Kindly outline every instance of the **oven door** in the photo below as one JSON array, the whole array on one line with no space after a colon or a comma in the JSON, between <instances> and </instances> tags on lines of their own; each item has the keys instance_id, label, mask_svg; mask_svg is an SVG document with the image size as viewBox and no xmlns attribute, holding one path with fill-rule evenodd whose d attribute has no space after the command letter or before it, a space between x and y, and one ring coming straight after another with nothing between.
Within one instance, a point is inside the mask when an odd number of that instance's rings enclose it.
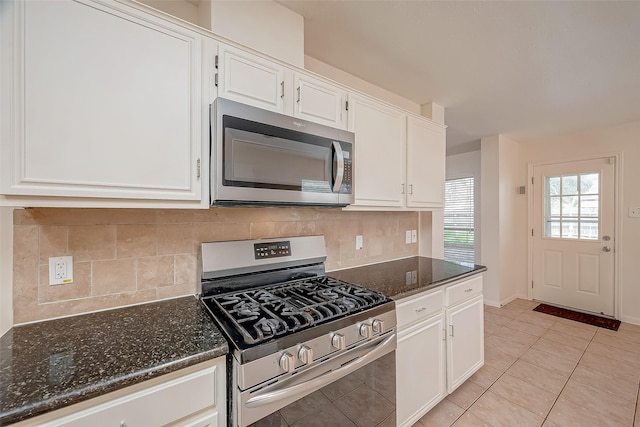
<instances>
[{"instance_id":1,"label":"oven door","mask_svg":"<svg viewBox=\"0 0 640 427\"><path fill-rule=\"evenodd\" d=\"M270 425L291 425L301 420L301 425L305 424L304 417L314 417L317 424L319 416L325 420L318 425L336 425L341 418L359 420L358 425L373 427L390 417L395 417L395 350L397 341L395 330L314 365L307 370L266 385L261 385L245 391L235 388L232 402L233 424L240 427ZM395 419L391 419L391 425L395 425ZM280 423L284 420L288 424Z\"/></svg>"},{"instance_id":2,"label":"oven door","mask_svg":"<svg viewBox=\"0 0 640 427\"><path fill-rule=\"evenodd\" d=\"M299 204L344 206L352 202L352 143L338 139L349 134L343 131L277 114L220 98L216 102L216 135L212 155L217 159L212 166L212 201L217 204L234 203Z\"/></svg>"}]
</instances>

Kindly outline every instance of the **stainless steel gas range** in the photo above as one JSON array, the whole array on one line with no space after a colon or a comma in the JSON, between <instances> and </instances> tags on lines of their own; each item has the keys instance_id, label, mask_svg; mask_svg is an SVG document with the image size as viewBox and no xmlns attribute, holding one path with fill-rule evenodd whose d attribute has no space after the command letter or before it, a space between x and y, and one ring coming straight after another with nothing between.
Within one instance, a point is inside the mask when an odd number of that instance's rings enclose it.
<instances>
[{"instance_id":1,"label":"stainless steel gas range","mask_svg":"<svg viewBox=\"0 0 640 427\"><path fill-rule=\"evenodd\" d=\"M383 295L360 286L340 281L325 275L326 248L323 236L202 243L202 301L227 337L232 350L228 368L229 372L230 425L244 427L280 410L285 412L288 405L356 371L355 376L372 362L396 350L396 320L394 303ZM362 373L359 378L363 385L367 382L375 388L376 381ZM395 395L395 381L389 394ZM340 407L340 402L334 399L333 403Z\"/></svg>"}]
</instances>

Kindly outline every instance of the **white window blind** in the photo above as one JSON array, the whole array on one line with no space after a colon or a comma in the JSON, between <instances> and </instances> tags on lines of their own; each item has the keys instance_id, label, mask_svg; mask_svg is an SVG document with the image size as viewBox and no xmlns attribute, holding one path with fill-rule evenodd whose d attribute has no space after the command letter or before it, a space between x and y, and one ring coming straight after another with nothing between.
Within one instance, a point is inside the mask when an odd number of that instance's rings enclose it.
<instances>
[{"instance_id":1,"label":"white window blind","mask_svg":"<svg viewBox=\"0 0 640 427\"><path fill-rule=\"evenodd\" d=\"M474 263L474 177L467 177L465 178L446 180L445 193L444 224L444 256L446 260L470 264Z\"/></svg>"}]
</instances>

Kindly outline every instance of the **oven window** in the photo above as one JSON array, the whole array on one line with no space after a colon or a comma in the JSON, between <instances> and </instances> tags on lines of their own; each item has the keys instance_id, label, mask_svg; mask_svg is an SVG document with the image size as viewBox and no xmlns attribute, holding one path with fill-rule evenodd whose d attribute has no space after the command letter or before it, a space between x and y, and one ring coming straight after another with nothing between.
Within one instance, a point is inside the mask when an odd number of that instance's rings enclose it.
<instances>
[{"instance_id":1,"label":"oven window","mask_svg":"<svg viewBox=\"0 0 640 427\"><path fill-rule=\"evenodd\" d=\"M351 426L355 424L364 427L375 427L381 425L395 425L396 393L395 368L395 352L391 352L348 375L296 401L252 424L248 427L263 427L293 425L300 426Z\"/></svg>"}]
</instances>

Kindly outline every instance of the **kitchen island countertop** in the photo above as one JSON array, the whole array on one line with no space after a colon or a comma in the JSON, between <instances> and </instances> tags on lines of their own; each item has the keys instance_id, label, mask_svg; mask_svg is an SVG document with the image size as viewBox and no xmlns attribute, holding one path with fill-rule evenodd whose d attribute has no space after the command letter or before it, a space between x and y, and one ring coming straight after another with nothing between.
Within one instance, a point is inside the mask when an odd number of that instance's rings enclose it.
<instances>
[{"instance_id":1,"label":"kitchen island countertop","mask_svg":"<svg viewBox=\"0 0 640 427\"><path fill-rule=\"evenodd\" d=\"M227 354L228 348L227 342L195 296L173 299L18 326L11 329L0 338L0 425L5 425L73 404Z\"/></svg>"},{"instance_id":2,"label":"kitchen island countertop","mask_svg":"<svg viewBox=\"0 0 640 427\"><path fill-rule=\"evenodd\" d=\"M391 299L398 300L451 283L469 276L475 275L487 270L486 266L478 265L468 266L453 262L427 257L411 257L402 259L346 269L327 272L328 276L351 283L360 284L365 287L382 293Z\"/></svg>"}]
</instances>

